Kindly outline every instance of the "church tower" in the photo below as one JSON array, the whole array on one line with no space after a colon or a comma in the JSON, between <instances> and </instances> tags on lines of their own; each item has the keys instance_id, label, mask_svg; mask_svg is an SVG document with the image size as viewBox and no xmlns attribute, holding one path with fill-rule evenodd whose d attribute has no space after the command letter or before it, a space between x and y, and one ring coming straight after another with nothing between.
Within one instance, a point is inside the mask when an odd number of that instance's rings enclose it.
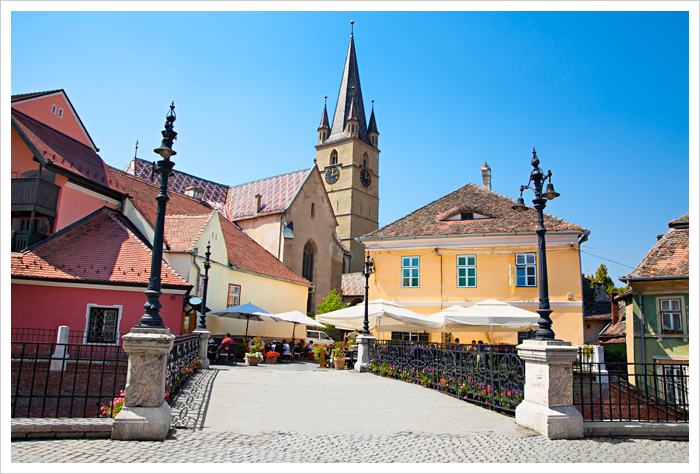
<instances>
[{"instance_id":1,"label":"church tower","mask_svg":"<svg viewBox=\"0 0 700 474\"><path fill-rule=\"evenodd\" d=\"M359 272L363 270L364 246L353 239L378 229L378 166L379 162L378 135L373 105L368 129L366 120L356 56L352 32L334 115L330 127L325 104L318 134L318 143L316 147L316 162L333 207L338 224L337 231L343 243L350 251L352 255L349 272Z\"/></svg>"}]
</instances>

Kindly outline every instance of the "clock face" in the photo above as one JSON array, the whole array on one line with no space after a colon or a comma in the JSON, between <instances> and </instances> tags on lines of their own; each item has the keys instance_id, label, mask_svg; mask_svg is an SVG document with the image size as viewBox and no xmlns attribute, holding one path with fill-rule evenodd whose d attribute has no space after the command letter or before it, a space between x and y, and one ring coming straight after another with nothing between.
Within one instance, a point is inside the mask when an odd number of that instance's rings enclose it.
<instances>
[{"instance_id":1,"label":"clock face","mask_svg":"<svg viewBox=\"0 0 700 474\"><path fill-rule=\"evenodd\" d=\"M361 183L364 187L369 187L371 183L371 177L370 172L366 169L362 169L360 177Z\"/></svg>"},{"instance_id":2,"label":"clock face","mask_svg":"<svg viewBox=\"0 0 700 474\"><path fill-rule=\"evenodd\" d=\"M336 167L332 167L328 168L325 175L325 179L328 184L334 184L338 181L340 173L340 170Z\"/></svg>"}]
</instances>

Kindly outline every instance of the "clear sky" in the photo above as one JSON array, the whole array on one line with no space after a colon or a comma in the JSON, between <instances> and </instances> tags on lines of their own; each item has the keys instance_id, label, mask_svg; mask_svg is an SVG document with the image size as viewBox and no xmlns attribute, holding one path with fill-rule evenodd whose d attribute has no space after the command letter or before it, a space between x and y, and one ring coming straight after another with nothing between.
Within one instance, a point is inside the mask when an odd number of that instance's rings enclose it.
<instances>
[{"instance_id":1,"label":"clear sky","mask_svg":"<svg viewBox=\"0 0 700 474\"><path fill-rule=\"evenodd\" d=\"M312 166L325 94L331 116L335 105L350 34L350 19L355 21L355 41L365 107L369 115L373 99L380 137L380 227L468 183L481 183L480 167L485 161L492 167L492 190L517 199L520 185L528 182L532 146L562 197L548 203L546 212L592 231L588 242L583 245L582 272L591 273L604 262L614 279L631 271L666 230L669 221L689 212L689 12L221 12L11 12L11 94L64 88L107 163L123 169L133 157L136 139L140 142L138 157L153 161L168 107L175 100L177 116L176 169L219 183L235 185Z\"/></svg>"}]
</instances>

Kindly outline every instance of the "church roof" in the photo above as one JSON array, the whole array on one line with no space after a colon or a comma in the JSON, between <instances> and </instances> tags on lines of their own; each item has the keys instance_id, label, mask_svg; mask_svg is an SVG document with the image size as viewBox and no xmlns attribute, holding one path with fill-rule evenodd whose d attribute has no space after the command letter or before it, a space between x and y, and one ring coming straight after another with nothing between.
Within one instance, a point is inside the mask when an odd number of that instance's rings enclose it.
<instances>
[{"instance_id":1,"label":"church roof","mask_svg":"<svg viewBox=\"0 0 700 474\"><path fill-rule=\"evenodd\" d=\"M103 207L82 219L62 229L48 238L31 246L25 252L11 255L12 277L48 280L58 280L79 282L148 285L152 255L151 246L129 220L118 211ZM187 288L192 286L178 274L167 262L163 260L161 279L163 287Z\"/></svg>"},{"instance_id":2,"label":"church roof","mask_svg":"<svg viewBox=\"0 0 700 474\"><path fill-rule=\"evenodd\" d=\"M320 125L318 129L318 130L325 129L330 129L326 105L324 103L324 108Z\"/></svg>"},{"instance_id":3,"label":"church roof","mask_svg":"<svg viewBox=\"0 0 700 474\"><path fill-rule=\"evenodd\" d=\"M280 213L286 210L309 175L314 168L310 168L267 178L236 186L229 187L225 208L226 216L233 221L255 217ZM261 210L256 213L255 204L255 198L256 194L261 194Z\"/></svg>"},{"instance_id":4,"label":"church roof","mask_svg":"<svg viewBox=\"0 0 700 474\"><path fill-rule=\"evenodd\" d=\"M490 234L535 232L537 225L537 214L533 209L520 213L513 210L514 200L474 184L470 183L392 223L362 237L361 240L389 239L393 238L479 234ZM584 232L585 229L545 213L544 224L549 232L564 231ZM462 213L470 213L479 214L485 217L471 220L451 220Z\"/></svg>"},{"instance_id":5,"label":"church roof","mask_svg":"<svg viewBox=\"0 0 700 474\"><path fill-rule=\"evenodd\" d=\"M371 115L368 127L368 132L373 132L378 133L378 129L377 129L375 116L374 112L374 108L372 108Z\"/></svg>"},{"instance_id":6,"label":"church roof","mask_svg":"<svg viewBox=\"0 0 700 474\"><path fill-rule=\"evenodd\" d=\"M351 114L351 110L354 106L352 113L359 122L359 131L358 138L364 142L371 146L367 130L366 121L359 76L353 35L351 35L343 74L330 134L326 142L330 142L347 138L344 129L346 120Z\"/></svg>"}]
</instances>

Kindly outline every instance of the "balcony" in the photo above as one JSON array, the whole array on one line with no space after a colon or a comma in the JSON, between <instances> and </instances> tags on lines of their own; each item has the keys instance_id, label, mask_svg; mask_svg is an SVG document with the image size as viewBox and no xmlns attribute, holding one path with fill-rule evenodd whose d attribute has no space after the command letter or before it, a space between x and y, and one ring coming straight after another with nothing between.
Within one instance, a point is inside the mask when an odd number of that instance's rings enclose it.
<instances>
[{"instance_id":1,"label":"balcony","mask_svg":"<svg viewBox=\"0 0 700 474\"><path fill-rule=\"evenodd\" d=\"M11 212L30 212L34 211L39 214L50 217L56 217L57 204L60 187L39 178L16 178L11 180Z\"/></svg>"},{"instance_id":2,"label":"balcony","mask_svg":"<svg viewBox=\"0 0 700 474\"><path fill-rule=\"evenodd\" d=\"M12 252L20 252L27 247L48 237L45 233L38 232L18 231L12 230Z\"/></svg>"}]
</instances>

